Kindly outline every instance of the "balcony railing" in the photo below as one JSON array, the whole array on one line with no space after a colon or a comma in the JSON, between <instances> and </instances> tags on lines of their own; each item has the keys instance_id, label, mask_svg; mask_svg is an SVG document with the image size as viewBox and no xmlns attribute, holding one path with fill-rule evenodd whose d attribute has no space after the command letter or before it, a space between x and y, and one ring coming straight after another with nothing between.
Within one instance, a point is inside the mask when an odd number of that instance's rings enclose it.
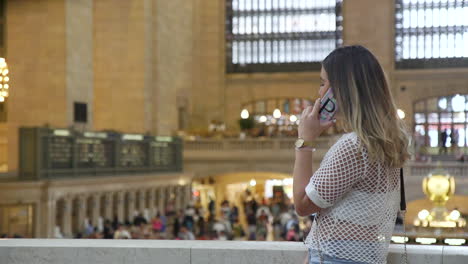
<instances>
[{"instance_id":1,"label":"balcony railing","mask_svg":"<svg viewBox=\"0 0 468 264\"><path fill-rule=\"evenodd\" d=\"M269 138L265 139L206 139L188 140L184 142L184 149L188 151L226 151L241 150L250 151L289 150L293 149L296 138ZM331 142L333 142L333 137L321 137L315 141L315 147L320 149L329 147Z\"/></svg>"},{"instance_id":2,"label":"balcony railing","mask_svg":"<svg viewBox=\"0 0 468 264\"><path fill-rule=\"evenodd\" d=\"M42 128L20 128L20 179L38 179L62 177L74 177L94 175L113 175L125 173L166 172L182 172L182 142L179 138L171 137L158 137L135 134L122 134L111 132L79 132L70 130Z\"/></svg>"},{"instance_id":3,"label":"balcony railing","mask_svg":"<svg viewBox=\"0 0 468 264\"><path fill-rule=\"evenodd\" d=\"M72 240L52 239L0 239L0 250L1 254L0 263L35 263L39 260L45 260L48 264L68 263L72 264L85 263L121 264L128 263L161 263L174 264L235 263L252 264L267 263L271 264L296 263L303 263L307 255L307 250L303 243L295 242L209 241L179 241L157 240L92 240L78 239ZM414 264L421 263L433 264L444 263L467 263L468 247L438 246L408 245L407 249L409 262ZM389 254L387 258L387 263L392 264L400 263L402 254L404 252L403 245L395 245L391 244L389 250Z\"/></svg>"},{"instance_id":4,"label":"balcony railing","mask_svg":"<svg viewBox=\"0 0 468 264\"><path fill-rule=\"evenodd\" d=\"M459 177L468 177L468 164L465 163L453 162L434 163L427 163L411 162L407 165L410 170L410 175L417 176L425 176L439 168L443 169L444 171L448 173L452 176Z\"/></svg>"}]
</instances>

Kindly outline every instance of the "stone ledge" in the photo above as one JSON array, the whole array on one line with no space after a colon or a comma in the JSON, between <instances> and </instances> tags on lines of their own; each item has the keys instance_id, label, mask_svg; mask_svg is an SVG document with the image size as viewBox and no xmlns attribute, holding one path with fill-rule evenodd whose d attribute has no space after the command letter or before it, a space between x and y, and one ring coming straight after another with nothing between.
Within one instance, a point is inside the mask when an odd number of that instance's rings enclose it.
<instances>
[{"instance_id":1,"label":"stone ledge","mask_svg":"<svg viewBox=\"0 0 468 264\"><path fill-rule=\"evenodd\" d=\"M77 240L53 239L0 239L0 264L34 263L53 264L65 263L70 264L93 263L111 264L130 263L146 264L161 263L193 264L218 263L267 263L271 264L294 263L302 264L306 254L306 249L302 243L296 242L206 241L145 240L87 240L83 239ZM413 264L426 263L437 263L451 264L468 263L468 247L429 246L417 245L408 245L409 263ZM388 263L400 263L400 259L403 249L403 245L391 245L389 250Z\"/></svg>"}]
</instances>

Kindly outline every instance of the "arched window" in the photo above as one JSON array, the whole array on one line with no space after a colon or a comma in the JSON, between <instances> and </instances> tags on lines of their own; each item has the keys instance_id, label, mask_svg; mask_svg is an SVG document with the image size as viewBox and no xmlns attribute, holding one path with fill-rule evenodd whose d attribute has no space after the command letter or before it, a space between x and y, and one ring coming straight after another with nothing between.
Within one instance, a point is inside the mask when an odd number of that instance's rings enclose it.
<instances>
[{"instance_id":1,"label":"arched window","mask_svg":"<svg viewBox=\"0 0 468 264\"><path fill-rule=\"evenodd\" d=\"M226 0L226 54L227 72L233 73L240 72L283 72L320 70L320 62L334 49L342 44L342 19L341 10L342 0Z\"/></svg>"},{"instance_id":2,"label":"arched window","mask_svg":"<svg viewBox=\"0 0 468 264\"><path fill-rule=\"evenodd\" d=\"M270 98L268 99L264 99L252 101L242 105L242 109L246 109L249 113L254 119L258 123L263 123L266 125L289 126L294 126L298 124L298 121L303 110L307 107L313 105L313 103L310 99L304 98Z\"/></svg>"},{"instance_id":3,"label":"arched window","mask_svg":"<svg viewBox=\"0 0 468 264\"><path fill-rule=\"evenodd\" d=\"M415 133L420 136L424 136L425 140L425 145L431 147L437 147L442 146L443 142L441 142L441 133L446 130L447 134L447 138L444 146L450 147L453 145L460 147L468 147L468 95L456 95L431 98L419 101L414 104L414 109Z\"/></svg>"},{"instance_id":4,"label":"arched window","mask_svg":"<svg viewBox=\"0 0 468 264\"><path fill-rule=\"evenodd\" d=\"M396 64L397 68L427 68L468 67L468 0L396 0L395 28L396 30L395 40L396 48L395 46Z\"/></svg>"}]
</instances>

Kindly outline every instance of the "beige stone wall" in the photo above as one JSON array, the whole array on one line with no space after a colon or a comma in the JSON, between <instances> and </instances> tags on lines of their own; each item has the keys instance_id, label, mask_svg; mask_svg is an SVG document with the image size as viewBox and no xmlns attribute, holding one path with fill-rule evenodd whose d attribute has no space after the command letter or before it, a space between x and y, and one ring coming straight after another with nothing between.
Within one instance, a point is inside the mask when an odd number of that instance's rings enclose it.
<instances>
[{"instance_id":1,"label":"beige stone wall","mask_svg":"<svg viewBox=\"0 0 468 264\"><path fill-rule=\"evenodd\" d=\"M93 19L94 23L94 127L98 130L111 129L125 132L142 133L147 131L145 120L145 75L145 19L144 2L139 0L122 1L108 0L94 1Z\"/></svg>"},{"instance_id":2,"label":"beige stone wall","mask_svg":"<svg viewBox=\"0 0 468 264\"><path fill-rule=\"evenodd\" d=\"M387 72L391 73L393 68L394 62L393 56L394 52L394 11L395 9L394 0L382 0L378 1L372 0L353 0L351 1L343 1L343 14L344 18L343 23L343 36L345 45L352 45L356 44L363 45L372 51Z\"/></svg>"},{"instance_id":3,"label":"beige stone wall","mask_svg":"<svg viewBox=\"0 0 468 264\"><path fill-rule=\"evenodd\" d=\"M194 17L193 31L196 37L194 43L194 47L193 51L194 61L193 67L194 71L194 85L189 97L190 103L190 127L198 129L206 129L211 120L225 121L225 108L226 104L229 99L226 94L225 85L226 80L225 69L225 56L224 25L225 1L195 0Z\"/></svg>"},{"instance_id":4,"label":"beige stone wall","mask_svg":"<svg viewBox=\"0 0 468 264\"><path fill-rule=\"evenodd\" d=\"M18 164L18 126L42 126L46 124L56 127L67 127L67 107L66 80L65 76L66 70L65 65L66 61L65 10L64 1L26 0L23 1L8 1L7 6L6 40L8 48L7 57L10 70L11 88L8 109L8 122L7 126L8 142L8 170L13 172L17 170Z\"/></svg>"},{"instance_id":5,"label":"beige stone wall","mask_svg":"<svg viewBox=\"0 0 468 264\"><path fill-rule=\"evenodd\" d=\"M65 0L66 48L66 77L67 111L66 115L68 125L73 125L74 121L74 102L87 103L88 116L87 114L88 121L87 124L79 123L77 127L79 129L93 130L93 74L94 70L93 65L93 0Z\"/></svg>"},{"instance_id":6,"label":"beige stone wall","mask_svg":"<svg viewBox=\"0 0 468 264\"><path fill-rule=\"evenodd\" d=\"M31 126L49 124L56 127L63 127L67 125L67 121L65 113L66 108L65 71L66 52L65 23L65 1L26 0L22 1L8 1L7 30L6 38L8 49L7 57L10 69L11 87L9 102L8 122Z\"/></svg>"},{"instance_id":7,"label":"beige stone wall","mask_svg":"<svg viewBox=\"0 0 468 264\"><path fill-rule=\"evenodd\" d=\"M154 37L153 42L155 55L154 60L154 79L155 91L153 111L154 115L153 120L153 126L158 135L169 135L178 129L178 103L177 98L187 98L193 96L196 92L192 90L194 74L194 68L197 62L194 59L194 39L195 33L192 26L194 22L194 3L197 1L175 0L168 1L164 0L154 0L153 5Z\"/></svg>"}]
</instances>

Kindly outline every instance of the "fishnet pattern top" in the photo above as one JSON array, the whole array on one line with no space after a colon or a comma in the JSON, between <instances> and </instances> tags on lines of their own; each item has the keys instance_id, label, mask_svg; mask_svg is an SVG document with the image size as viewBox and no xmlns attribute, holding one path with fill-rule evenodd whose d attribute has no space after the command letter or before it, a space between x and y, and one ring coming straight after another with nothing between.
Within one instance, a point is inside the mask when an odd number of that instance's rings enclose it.
<instances>
[{"instance_id":1,"label":"fishnet pattern top","mask_svg":"<svg viewBox=\"0 0 468 264\"><path fill-rule=\"evenodd\" d=\"M367 263L386 263L389 245L399 207L400 195L399 168L389 168L383 164L369 161L366 149L360 146L360 142L355 132L345 135L334 144L325 156L318 170L314 173L305 189L306 193L313 203L322 209L305 242L308 247L319 251L330 256Z\"/></svg>"}]
</instances>

